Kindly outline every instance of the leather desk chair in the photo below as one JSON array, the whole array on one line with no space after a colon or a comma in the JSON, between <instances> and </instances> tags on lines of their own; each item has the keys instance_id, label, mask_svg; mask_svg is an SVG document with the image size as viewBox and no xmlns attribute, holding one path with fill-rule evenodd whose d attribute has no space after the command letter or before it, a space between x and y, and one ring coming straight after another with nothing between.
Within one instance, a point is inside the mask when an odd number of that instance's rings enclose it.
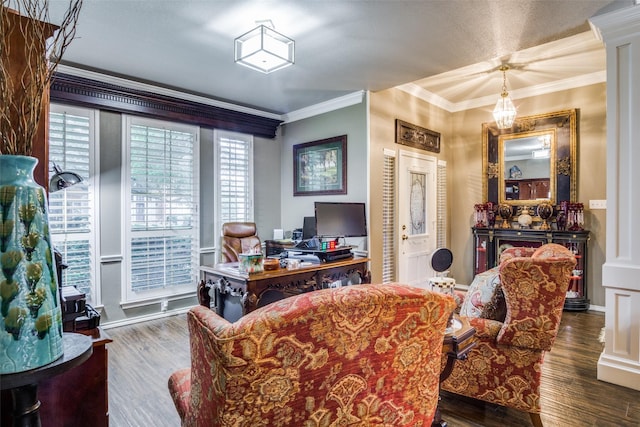
<instances>
[{"instance_id":1,"label":"leather desk chair","mask_svg":"<svg viewBox=\"0 0 640 427\"><path fill-rule=\"evenodd\" d=\"M222 225L222 262L237 262L239 258L238 254L242 253L261 252L261 242L256 233L256 224L252 222L229 222Z\"/></svg>"}]
</instances>

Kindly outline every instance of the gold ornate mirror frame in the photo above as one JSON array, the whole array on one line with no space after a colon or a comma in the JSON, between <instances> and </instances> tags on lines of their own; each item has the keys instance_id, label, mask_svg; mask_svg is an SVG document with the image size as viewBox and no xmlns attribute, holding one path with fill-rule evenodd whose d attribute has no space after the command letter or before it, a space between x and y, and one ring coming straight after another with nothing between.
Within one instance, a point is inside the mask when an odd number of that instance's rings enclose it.
<instances>
[{"instance_id":1,"label":"gold ornate mirror frame","mask_svg":"<svg viewBox=\"0 0 640 427\"><path fill-rule=\"evenodd\" d=\"M575 202L577 198L576 190L577 180L577 109L568 110L518 118L511 129L499 130L494 122L482 124L483 144L483 194L485 200L496 204L505 203L513 206L536 205L545 200L555 205L561 201ZM505 148L517 142L535 138L546 138L548 145L548 177L529 177L516 166L515 172L505 158ZM518 193L518 184L532 189ZM529 198L519 199L519 194L530 194ZM539 187L537 195L534 190L537 185ZM525 163L530 160L520 160Z\"/></svg>"}]
</instances>

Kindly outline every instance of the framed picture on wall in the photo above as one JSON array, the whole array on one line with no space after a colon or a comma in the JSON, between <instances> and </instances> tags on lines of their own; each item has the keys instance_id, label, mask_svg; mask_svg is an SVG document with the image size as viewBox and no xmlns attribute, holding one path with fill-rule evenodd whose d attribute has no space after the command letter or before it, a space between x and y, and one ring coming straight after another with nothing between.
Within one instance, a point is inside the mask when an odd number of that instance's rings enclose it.
<instances>
[{"instance_id":1,"label":"framed picture on wall","mask_svg":"<svg viewBox=\"0 0 640 427\"><path fill-rule=\"evenodd\" d=\"M342 135L321 140L295 145L293 147L294 196L341 194L347 194L347 135Z\"/></svg>"}]
</instances>

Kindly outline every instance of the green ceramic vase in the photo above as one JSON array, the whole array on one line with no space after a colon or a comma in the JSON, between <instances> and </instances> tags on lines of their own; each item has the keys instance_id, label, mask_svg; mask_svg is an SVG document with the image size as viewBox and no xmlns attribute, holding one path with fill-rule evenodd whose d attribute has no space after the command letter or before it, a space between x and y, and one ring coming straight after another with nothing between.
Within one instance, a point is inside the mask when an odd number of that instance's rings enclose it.
<instances>
[{"instance_id":1,"label":"green ceramic vase","mask_svg":"<svg viewBox=\"0 0 640 427\"><path fill-rule=\"evenodd\" d=\"M62 315L59 297L56 271L48 223L48 209L45 189L34 181L33 172L38 160L34 157L11 155L0 155L0 259L1 263L0 280L0 374L16 373L40 367L54 361L63 355L62 330Z\"/></svg>"}]
</instances>

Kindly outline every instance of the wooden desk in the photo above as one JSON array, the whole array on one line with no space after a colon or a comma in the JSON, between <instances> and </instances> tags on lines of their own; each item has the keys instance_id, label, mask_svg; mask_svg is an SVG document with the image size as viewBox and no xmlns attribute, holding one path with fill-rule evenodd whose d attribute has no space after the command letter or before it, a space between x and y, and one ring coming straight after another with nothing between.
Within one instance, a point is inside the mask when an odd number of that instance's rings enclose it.
<instances>
[{"instance_id":1,"label":"wooden desk","mask_svg":"<svg viewBox=\"0 0 640 427\"><path fill-rule=\"evenodd\" d=\"M346 285L351 277L351 283L370 283L370 273L367 266L370 259L366 258L355 257L350 259L311 265L293 270L289 270L285 268L253 274L242 274L238 271L237 263L218 264L214 266L201 265L200 269L204 276L199 286L198 292L201 304L216 310L219 315L232 322L236 320L257 308L280 299L306 292L331 287L335 282L340 281L341 285ZM212 296L212 301L206 301L207 294Z\"/></svg>"}]
</instances>

